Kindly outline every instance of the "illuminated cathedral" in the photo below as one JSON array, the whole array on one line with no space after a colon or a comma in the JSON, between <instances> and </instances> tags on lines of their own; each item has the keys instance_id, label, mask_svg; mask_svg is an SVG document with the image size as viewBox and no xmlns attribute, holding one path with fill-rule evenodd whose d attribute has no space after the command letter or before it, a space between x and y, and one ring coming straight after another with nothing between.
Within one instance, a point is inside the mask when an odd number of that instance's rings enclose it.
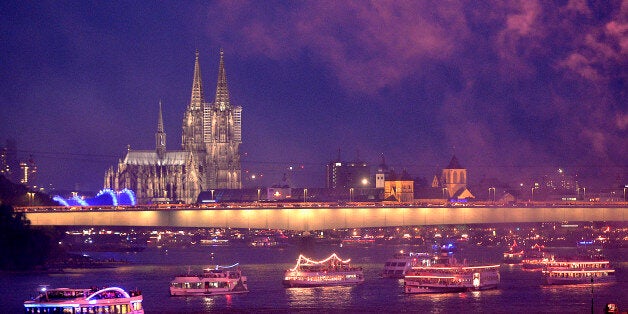
<instances>
[{"instance_id":1,"label":"illuminated cathedral","mask_svg":"<svg viewBox=\"0 0 628 314\"><path fill-rule=\"evenodd\" d=\"M132 150L128 146L125 158L119 160L116 170L112 165L106 172L103 187L115 190L129 189L135 191L137 202L141 204L161 202L178 202L191 203L195 202L200 192L215 189L240 189L242 184L239 148L242 139L241 124L242 107L231 104L228 89L223 54L221 49L216 92L214 101L210 103L205 101L198 53L196 51L191 98L184 114L182 130L182 150L166 151L166 134L164 130L162 111L160 102L154 150Z\"/></svg>"}]
</instances>

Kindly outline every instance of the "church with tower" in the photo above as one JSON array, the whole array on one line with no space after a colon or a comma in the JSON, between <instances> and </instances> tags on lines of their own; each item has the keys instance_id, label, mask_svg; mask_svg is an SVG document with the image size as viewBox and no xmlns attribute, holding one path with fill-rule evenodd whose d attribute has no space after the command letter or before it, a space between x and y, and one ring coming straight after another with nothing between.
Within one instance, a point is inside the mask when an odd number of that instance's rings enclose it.
<instances>
[{"instance_id":1,"label":"church with tower","mask_svg":"<svg viewBox=\"0 0 628 314\"><path fill-rule=\"evenodd\" d=\"M184 114L182 126L182 143L181 150L171 151L166 150L166 134L164 129L161 104L160 102L154 150L133 150L128 146L125 158L119 160L117 167L112 166L105 172L104 187L116 190L129 189L134 190L139 204L166 202L195 203L200 192L215 189L240 189L242 185L239 147L242 141L242 107L231 104L224 65L224 54L221 49L216 92L213 102L206 102L204 95L198 50L195 59L191 98Z\"/></svg>"}]
</instances>

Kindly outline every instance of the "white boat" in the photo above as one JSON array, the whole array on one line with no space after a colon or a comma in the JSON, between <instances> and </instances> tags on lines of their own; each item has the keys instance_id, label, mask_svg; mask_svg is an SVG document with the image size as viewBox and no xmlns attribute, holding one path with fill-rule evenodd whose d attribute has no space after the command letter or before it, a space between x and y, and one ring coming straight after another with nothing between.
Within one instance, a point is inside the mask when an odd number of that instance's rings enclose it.
<instances>
[{"instance_id":1,"label":"white boat","mask_svg":"<svg viewBox=\"0 0 628 314\"><path fill-rule=\"evenodd\" d=\"M434 262L424 266L417 266L413 267L404 278L404 292L409 294L428 293L465 292L465 291L484 290L496 288L500 282L499 265L487 265L471 266L466 263L458 264L454 257L446 254L434 259Z\"/></svg>"},{"instance_id":2,"label":"white boat","mask_svg":"<svg viewBox=\"0 0 628 314\"><path fill-rule=\"evenodd\" d=\"M610 265L609 260L590 260L586 259L566 260L562 261L558 260L551 262L543 271L543 277L546 285L552 285L592 284L615 282L615 271Z\"/></svg>"},{"instance_id":3,"label":"white boat","mask_svg":"<svg viewBox=\"0 0 628 314\"><path fill-rule=\"evenodd\" d=\"M395 278L400 279L404 278L406 274L413 266L424 265L430 260L431 254L423 252L407 252L401 251L394 254L392 258L388 259L385 263L381 276L385 278Z\"/></svg>"},{"instance_id":4,"label":"white boat","mask_svg":"<svg viewBox=\"0 0 628 314\"><path fill-rule=\"evenodd\" d=\"M350 259L343 260L334 253L322 261L314 261L302 255L299 256L295 267L286 271L283 282L286 287L306 287L324 286L355 285L364 282L364 275L361 267L352 267L350 264Z\"/></svg>"},{"instance_id":5,"label":"white boat","mask_svg":"<svg viewBox=\"0 0 628 314\"><path fill-rule=\"evenodd\" d=\"M73 289L69 288L62 288L48 289L44 287L39 291L39 295L33 299L24 302L25 313L116 313L143 314L144 312L142 305L143 298L140 291L131 291L128 293L120 287L111 287L98 290L94 288Z\"/></svg>"},{"instance_id":6,"label":"white boat","mask_svg":"<svg viewBox=\"0 0 628 314\"><path fill-rule=\"evenodd\" d=\"M248 292L247 280L246 276L243 276L239 268L238 263L230 266L216 266L212 268L207 268L203 269L203 273L199 275L188 274L176 276L170 284L170 296L218 295L244 293Z\"/></svg>"}]
</instances>

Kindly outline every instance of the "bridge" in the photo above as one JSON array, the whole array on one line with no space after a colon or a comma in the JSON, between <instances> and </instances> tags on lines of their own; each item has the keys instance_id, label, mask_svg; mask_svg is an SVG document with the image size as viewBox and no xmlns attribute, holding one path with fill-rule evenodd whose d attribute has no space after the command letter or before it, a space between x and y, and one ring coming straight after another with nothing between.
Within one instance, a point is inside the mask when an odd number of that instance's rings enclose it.
<instances>
[{"instance_id":1,"label":"bridge","mask_svg":"<svg viewBox=\"0 0 628 314\"><path fill-rule=\"evenodd\" d=\"M158 207L144 207L138 206L128 207L28 208L16 209L25 213L33 226L124 226L147 227L208 227L297 230L320 230L350 228L384 227L426 225L461 225L484 224L592 221L603 222L626 222L628 206L541 206L519 207L477 206L448 207L442 206L427 207L399 206L341 206L299 205L266 207L248 204L237 206L223 205L203 206L185 205Z\"/></svg>"}]
</instances>

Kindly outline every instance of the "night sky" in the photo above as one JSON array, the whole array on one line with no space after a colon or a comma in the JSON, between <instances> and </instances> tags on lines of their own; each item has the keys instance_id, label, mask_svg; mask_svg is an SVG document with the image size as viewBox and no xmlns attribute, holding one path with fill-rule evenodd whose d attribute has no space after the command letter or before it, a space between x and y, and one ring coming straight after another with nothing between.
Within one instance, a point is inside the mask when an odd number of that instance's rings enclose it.
<instances>
[{"instance_id":1,"label":"night sky","mask_svg":"<svg viewBox=\"0 0 628 314\"><path fill-rule=\"evenodd\" d=\"M128 143L132 149L154 149L158 104L162 99L168 150L180 150L183 113L190 100L195 50L199 50L206 101L214 101L219 52L222 47L232 103L243 106L242 169L262 176L244 186L277 184L287 172L294 186L324 186L324 164L340 156L342 160L362 159L376 167L383 153L388 165L399 171L406 169L414 177L429 178L448 163L454 153L467 169L471 183L493 177L508 183L523 182L561 167L587 183L603 186L628 181L628 1L437 1L50 1L2 1L0 25L0 147L8 138L16 141L20 160L32 155L39 168L39 184L64 189L98 190L102 187L105 170L123 157Z\"/></svg>"}]
</instances>

